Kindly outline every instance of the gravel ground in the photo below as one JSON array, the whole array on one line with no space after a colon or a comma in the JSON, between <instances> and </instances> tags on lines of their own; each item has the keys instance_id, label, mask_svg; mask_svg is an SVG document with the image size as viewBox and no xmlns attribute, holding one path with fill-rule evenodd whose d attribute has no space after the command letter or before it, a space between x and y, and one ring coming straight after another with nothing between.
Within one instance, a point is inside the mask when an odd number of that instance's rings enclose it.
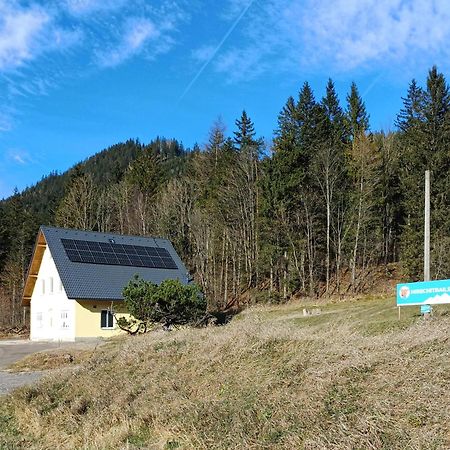
<instances>
[{"instance_id":1,"label":"gravel ground","mask_svg":"<svg viewBox=\"0 0 450 450\"><path fill-rule=\"evenodd\" d=\"M52 349L56 349L62 346L68 346L69 343L62 344L50 342L32 342L28 340L22 340L18 339L14 340L10 339L8 340L0 340L0 371L5 369L15 362L31 354L38 352Z\"/></svg>"},{"instance_id":2,"label":"gravel ground","mask_svg":"<svg viewBox=\"0 0 450 450\"><path fill-rule=\"evenodd\" d=\"M21 386L34 383L47 373L47 371L32 371L13 373L6 369L15 362L31 354L42 351L63 348L86 348L97 344L101 341L92 340L90 343L82 342L75 343L71 342L64 343L46 342L32 342L28 340L14 339L0 340L0 395L6 394L10 392L14 389Z\"/></svg>"},{"instance_id":3,"label":"gravel ground","mask_svg":"<svg viewBox=\"0 0 450 450\"><path fill-rule=\"evenodd\" d=\"M19 387L26 385L32 384L40 379L46 372L29 372L11 373L3 371L0 371L0 395L6 394Z\"/></svg>"}]
</instances>

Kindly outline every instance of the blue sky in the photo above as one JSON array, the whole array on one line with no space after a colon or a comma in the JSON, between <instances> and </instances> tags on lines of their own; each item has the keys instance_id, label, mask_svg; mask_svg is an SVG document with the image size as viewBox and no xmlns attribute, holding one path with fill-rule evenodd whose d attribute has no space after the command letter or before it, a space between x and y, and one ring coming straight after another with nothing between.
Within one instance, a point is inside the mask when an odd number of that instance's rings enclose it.
<instances>
[{"instance_id":1,"label":"blue sky","mask_svg":"<svg viewBox=\"0 0 450 450\"><path fill-rule=\"evenodd\" d=\"M279 112L289 95L296 95L304 81L309 81L319 99L329 76L334 79L342 104L352 80L356 81L370 112L372 130L391 129L410 80L414 77L423 83L428 69L434 64L448 76L450 61L450 3L446 0L225 0L219 2L208 0L53 0L40 1L0 0L0 198L10 195L15 186L22 190L53 170L61 171L110 145L131 137L146 142L158 135L176 138L188 146L205 143L211 126L220 114L231 134L235 120L245 108L254 121L257 133L270 141Z\"/></svg>"}]
</instances>

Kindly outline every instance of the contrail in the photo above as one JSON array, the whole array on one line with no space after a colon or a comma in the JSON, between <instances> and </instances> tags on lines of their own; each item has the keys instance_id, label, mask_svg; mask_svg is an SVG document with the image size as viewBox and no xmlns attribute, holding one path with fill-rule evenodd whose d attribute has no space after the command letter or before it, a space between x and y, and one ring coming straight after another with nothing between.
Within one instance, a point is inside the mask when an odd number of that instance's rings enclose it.
<instances>
[{"instance_id":1,"label":"contrail","mask_svg":"<svg viewBox=\"0 0 450 450\"><path fill-rule=\"evenodd\" d=\"M361 96L362 99L364 99L368 94L375 86L380 80L384 75L384 72L381 72L379 75L374 78L370 84L365 90Z\"/></svg>"},{"instance_id":2,"label":"contrail","mask_svg":"<svg viewBox=\"0 0 450 450\"><path fill-rule=\"evenodd\" d=\"M227 39L245 15L249 9L256 0L251 0L241 13L237 18L230 28L223 37L219 44L214 50L212 54L208 59L203 65L198 72L187 86L182 94L179 99L180 102L190 90L200 76L219 51Z\"/></svg>"}]
</instances>

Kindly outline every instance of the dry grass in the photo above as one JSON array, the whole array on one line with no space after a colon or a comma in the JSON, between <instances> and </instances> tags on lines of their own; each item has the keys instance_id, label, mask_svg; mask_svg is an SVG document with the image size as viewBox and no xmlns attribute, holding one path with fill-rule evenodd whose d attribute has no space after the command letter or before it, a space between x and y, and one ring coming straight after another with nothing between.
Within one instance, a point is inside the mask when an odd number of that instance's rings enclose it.
<instances>
[{"instance_id":1,"label":"dry grass","mask_svg":"<svg viewBox=\"0 0 450 450\"><path fill-rule=\"evenodd\" d=\"M22 388L6 399L0 418L0 448L59 449L117 449L121 448L194 449L444 449L450 446L449 413L449 333L450 317L444 310L430 321L424 321L409 312L399 322L392 300L366 300L356 302L322 305L323 315L304 318L299 314L303 306L298 304L250 310L225 327L199 330L182 330L170 333L156 332L144 336L125 339L101 350L80 367L55 373L35 387Z\"/></svg>"}]
</instances>

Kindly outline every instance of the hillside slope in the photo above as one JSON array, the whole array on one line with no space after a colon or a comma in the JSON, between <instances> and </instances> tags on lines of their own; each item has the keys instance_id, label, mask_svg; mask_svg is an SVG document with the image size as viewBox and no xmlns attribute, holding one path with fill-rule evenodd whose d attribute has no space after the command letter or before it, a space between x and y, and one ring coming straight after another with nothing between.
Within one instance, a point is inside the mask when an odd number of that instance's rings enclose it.
<instances>
[{"instance_id":1,"label":"hillside slope","mask_svg":"<svg viewBox=\"0 0 450 450\"><path fill-rule=\"evenodd\" d=\"M109 344L82 366L55 374L37 386L21 389L5 401L0 413L0 448L80 448L99 449L136 448L293 449L443 449L449 446L449 344L450 315L443 308L429 322L417 317L415 308L404 309L400 321L392 299L364 299L345 303L321 305L321 315L303 317L304 305L296 304L250 309L238 316L228 326L198 330L189 329L172 332L156 332L136 338L126 338Z\"/></svg>"}]
</instances>

